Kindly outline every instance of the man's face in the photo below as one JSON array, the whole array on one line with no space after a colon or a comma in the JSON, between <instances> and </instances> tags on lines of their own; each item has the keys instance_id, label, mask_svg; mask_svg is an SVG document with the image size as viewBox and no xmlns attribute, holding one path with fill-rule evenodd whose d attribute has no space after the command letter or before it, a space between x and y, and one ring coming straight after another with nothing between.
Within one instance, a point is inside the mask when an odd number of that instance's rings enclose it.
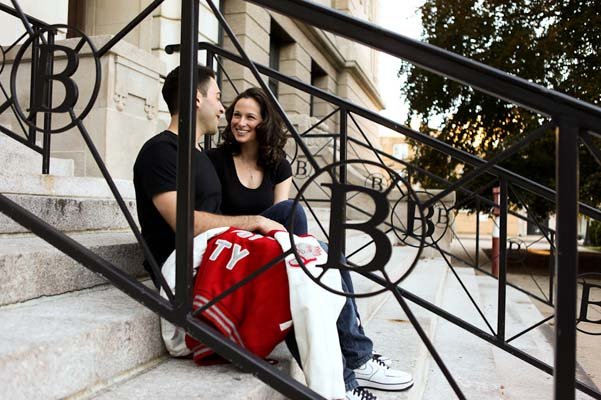
<instances>
[{"instance_id":1,"label":"man's face","mask_svg":"<svg viewBox=\"0 0 601 400\"><path fill-rule=\"evenodd\" d=\"M215 135L218 131L218 125L220 117L225 111L220 99L221 93L217 84L214 78L211 78L208 84L207 93L206 97L201 94L200 91L197 91L197 129L199 129L200 133L206 135Z\"/></svg>"}]
</instances>

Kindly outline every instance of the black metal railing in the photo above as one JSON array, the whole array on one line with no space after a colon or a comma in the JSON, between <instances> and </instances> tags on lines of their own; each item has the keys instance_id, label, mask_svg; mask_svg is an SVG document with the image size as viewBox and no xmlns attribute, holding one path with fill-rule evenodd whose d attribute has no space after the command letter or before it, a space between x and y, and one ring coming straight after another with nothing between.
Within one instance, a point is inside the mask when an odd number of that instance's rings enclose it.
<instances>
[{"instance_id":1,"label":"black metal railing","mask_svg":"<svg viewBox=\"0 0 601 400\"><path fill-rule=\"evenodd\" d=\"M40 45L53 45L57 31L53 29L49 29L49 25L42 21L23 14L16 2L16 8L12 8L4 4L0 4L0 11L18 18L25 16L30 23L29 29L8 46L4 47L0 46L3 56L0 72L5 70L6 56L24 38L28 36L32 37L30 86L29 99L27 120L30 124L17 118L16 120L19 125L20 131L15 131L4 126L0 126L0 132L23 144L42 155L42 173L49 174L50 152L50 134L46 132L51 125L52 117L51 113L44 114L44 129L40 130L43 135L41 146L37 142L37 135L38 129L34 126L37 119L36 102L42 98L46 101L52 98L51 87L41 88L37 87L37 80L38 72L42 70L52 74L52 59L40 60ZM0 114L10 109L16 114L14 99L0 82L0 90L6 100L0 106Z\"/></svg>"},{"instance_id":2,"label":"black metal railing","mask_svg":"<svg viewBox=\"0 0 601 400\"><path fill-rule=\"evenodd\" d=\"M299 135L305 140L312 138L327 138L341 143L339 147L349 149L354 144L371 151L381 164L387 159L403 164L414 178L414 182L420 182L419 175L425 175L445 185L445 189L430 197L423 205L427 207L453 191L463 191L468 197L461 202L454 205L447 211L461 208L471 199L495 208L500 208L500 243L507 244L507 219L510 215L522 220L537 224L542 232L542 238L548 241L552 255L555 251L554 240L555 230L542 226L540 222L508 209L509 190L519 199L517 190L535 193L552 193L553 190L542 186L521 176L516 177L501 168L501 172L496 172L493 168L498 163L508 158L554 129L555 125L551 122L544 124L513 146L488 161L479 160L474 165L478 167L458 181L450 182L421 168L417 165L396 158L374 147L349 110L357 107L343 99L320 90L265 66L256 64L258 71L268 77L328 102L337 108ZM431 243L446 263L487 327L488 331L476 327L468 322L449 315L437 306L421 298L418 294L405 291L404 295L422 306L507 351L536 367L549 373L553 372L552 366L522 351L510 343L544 323L548 322L553 316L544 318L517 332L506 333L506 287L511 287L553 308L553 274L549 275L549 285L546 293L539 294L533 293L507 281L507 248L501 247L499 257L500 270L495 274L485 268L486 264L458 257L435 243ZM451 262L451 258L457 259L498 281L499 292L498 296L496 329L470 294ZM342 134L345 125L340 129L341 133L323 133L310 135L319 125L337 113L342 121L344 112L360 134L361 139ZM489 175L491 180L485 187L498 186L502 187L500 201L495 201L479 193L485 188L476 191L470 190L466 186L481 175ZM201 42L198 48L207 52L207 64L211 57L218 57L248 66L242 59L234 54L209 43ZM377 122L382 118L379 114L363 109L358 109L357 114L370 121ZM320 205L330 199L303 198L309 211L314 215L312 204ZM583 210L594 218L598 210L584 204L580 204ZM595 388L578 383L578 388L590 394L597 392ZM366 244L347 255L349 259L371 243ZM178 44L166 47L167 53L178 50ZM387 233L394 230L394 224L384 224ZM349 201L347 206L357 211L363 212ZM322 152L325 146L321 146L318 150L312 153L313 157ZM442 153L448 145L444 143L438 143ZM226 83L233 85L236 92L240 91L229 78ZM327 236L327 230L318 222L323 234ZM460 242L459 235L453 234L454 239ZM334 150L332 162L336 162L336 154ZM297 150L292 158L296 160ZM480 239L477 234L477 247ZM413 135L422 135L415 131ZM394 122L388 121L389 126Z\"/></svg>"},{"instance_id":3,"label":"black metal railing","mask_svg":"<svg viewBox=\"0 0 601 400\"><path fill-rule=\"evenodd\" d=\"M232 53L213 45L194 41L198 28L198 0L182 0L181 44L167 47L167 51L180 50L180 64L180 125L178 153L176 259L177 270L175 295L169 288L85 128L84 117L73 112L74 99L66 96L66 111L91 152L168 298L164 299L102 258L0 194L0 210L91 270L101 274L122 291L209 346L222 356L249 371L286 396L301 399L317 399L321 397L257 357L234 345L196 317L202 309L192 313L192 240L193 204L192 153L195 124L193 103L198 49L207 50L207 65L216 57L223 77L229 78L219 59L227 59L250 68L256 80L271 97L297 147L295 158L304 158L314 172L303 187L297 186L297 202L303 201L314 216L313 205L331 201L333 194L314 199L303 195L305 187L321 173L329 176L334 186L370 195L383 210L386 218L371 221L386 233L401 231L406 244L415 244L418 250L413 264L400 280L392 280L383 268L381 275L353 269L393 294L458 397L466 397L407 304L407 299L555 377L555 399L575 399L575 387L600 400L601 394L597 389L576 380L576 339L577 212L601 221L601 210L578 201L578 148L580 140L601 164L601 151L595 147L593 138L601 136L601 109L435 47L408 39L328 8L301 0L279 1L272 0L250 1L306 23L391 54L436 73L539 113L548 121L517 144L487 161L397 123L338 97L255 63L248 57L219 10L211 1L207 2L239 54ZM409 180L385 167L391 182L385 194L398 193L417 204L418 219L425 221L424 211L448 194L458 192L466 194L464 204L455 204L449 211L460 208L471 200L488 209L497 207L499 215L500 247L498 277L485 269L479 260L461 260L498 280L497 320L495 329L456 273L451 258L459 258L425 236L425 222L418 231L394 223L388 200L377 203L380 194L350 184L349 172L357 163L348 154L368 150L375 161L368 161L365 173L389 160L405 166ZM505 318L507 278L507 219L509 215L530 219L508 208L509 192L526 191L556 204L557 230L548 229L537 222L555 257L556 280L550 273L548 293L538 299L555 308L556 331L554 368L509 343L547 321L540 321L520 332L508 336ZM24 14L14 0L12 8L0 4L0 9L21 19L26 31L11 47L25 37L34 50L32 59L41 54L48 64L33 68L32 79L30 111L41 103L47 107L38 108L44 119L43 127L36 128L37 114L19 121L30 127L25 138L1 126L1 131L35 149L49 153L52 109L52 82L53 52L43 53L54 46L53 28ZM484 330L403 288L399 283L410 274L424 246L435 248L458 280L488 329ZM430 147L473 168L460 179L450 183L416 164L395 158L374 146L357 121L359 117L396 131L420 145ZM554 130L557 136L557 183L555 189L548 188L502 167L498 164L550 131ZM299 133L262 79L260 73L332 104L335 110L304 133ZM153 2L101 49L96 50L86 36L72 50L75 58L86 40L96 61L163 2L158 0ZM321 166L306 142L320 137L332 140L333 162ZM344 232L348 227L343 210L342 218L328 230L319 225L333 247L344 250ZM444 189L420 201L410 183L419 182L421 175L443 184ZM469 189L475 178L489 177L490 185L501 186L500 200L492 200L481 193L486 188ZM338 115L338 133L311 133L314 128L333 115ZM7 100L0 108L1 113L11 107L16 115L23 114L14 103L14 87L11 83L11 94L1 87ZM31 127L44 133L44 147L36 149L31 138ZM344 208L371 218L372 214L348 200ZM372 236L373 240L363 246L387 247L385 243ZM96 84L102 78L97 67ZM361 248L346 255L351 259ZM327 142L319 151L329 147Z\"/></svg>"}]
</instances>

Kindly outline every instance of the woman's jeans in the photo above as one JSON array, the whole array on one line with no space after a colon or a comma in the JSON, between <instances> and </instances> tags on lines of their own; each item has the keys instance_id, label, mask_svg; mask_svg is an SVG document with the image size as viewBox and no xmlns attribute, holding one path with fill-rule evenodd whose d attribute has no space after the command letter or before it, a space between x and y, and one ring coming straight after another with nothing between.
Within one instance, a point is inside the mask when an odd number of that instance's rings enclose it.
<instances>
[{"instance_id":1,"label":"woman's jeans","mask_svg":"<svg viewBox=\"0 0 601 400\"><path fill-rule=\"evenodd\" d=\"M357 384L353 370L361 366L372 357L373 342L366 336L360 323L360 319L354 298L347 297L346 301L337 321L337 326L343 358L344 374L344 380L347 391L356 388ZM264 211L261 215L280 223L287 227L289 217L293 210L293 201L288 200L277 204ZM307 233L307 219L303 209L299 205L295 211L293 233L299 235ZM286 338L287 345L295 359L301 366L298 348L293 331ZM349 271L341 270L342 284L343 291L347 293L355 293ZM324 243L320 243L326 252L328 246Z\"/></svg>"},{"instance_id":2,"label":"woman's jeans","mask_svg":"<svg viewBox=\"0 0 601 400\"><path fill-rule=\"evenodd\" d=\"M294 204L294 201L290 200L286 200L275 204L261 213L260 215L282 224L287 229L289 228L289 224ZM308 233L308 227L306 215L300 204L295 209L292 232L297 235L303 235Z\"/></svg>"}]
</instances>

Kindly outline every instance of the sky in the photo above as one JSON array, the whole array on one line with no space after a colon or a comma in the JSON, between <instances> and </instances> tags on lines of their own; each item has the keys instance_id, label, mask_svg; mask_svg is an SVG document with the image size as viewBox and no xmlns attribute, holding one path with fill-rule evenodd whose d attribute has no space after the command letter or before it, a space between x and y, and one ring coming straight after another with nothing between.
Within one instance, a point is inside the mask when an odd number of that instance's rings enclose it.
<instances>
[{"instance_id":1,"label":"sky","mask_svg":"<svg viewBox=\"0 0 601 400\"><path fill-rule=\"evenodd\" d=\"M398 33L411 38L419 40L421 33L421 19L418 8L424 3L424 0L380 0L379 20L377 23L384 28ZM379 89L386 107L381 113L384 117L403 123L405 122L408 114L408 108L400 97L401 79L396 77L401 63L399 59L388 55L384 53L379 53Z\"/></svg>"}]
</instances>

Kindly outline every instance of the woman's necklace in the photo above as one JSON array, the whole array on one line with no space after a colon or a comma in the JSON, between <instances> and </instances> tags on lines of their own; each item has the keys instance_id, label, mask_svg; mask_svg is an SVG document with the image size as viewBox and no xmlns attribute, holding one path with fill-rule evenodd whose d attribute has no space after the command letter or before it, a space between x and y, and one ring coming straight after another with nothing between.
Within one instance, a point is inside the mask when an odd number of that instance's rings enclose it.
<instances>
[{"instance_id":1,"label":"woman's necklace","mask_svg":"<svg viewBox=\"0 0 601 400\"><path fill-rule=\"evenodd\" d=\"M246 174L249 179L249 182L248 182L251 187L254 187L255 183L256 167L252 165L254 163L249 163L245 161L240 157L238 157L238 161L239 163L242 167L242 169Z\"/></svg>"},{"instance_id":2,"label":"woman's necklace","mask_svg":"<svg viewBox=\"0 0 601 400\"><path fill-rule=\"evenodd\" d=\"M250 179L251 183L254 182L254 176L252 163L248 163L240 159L240 160Z\"/></svg>"},{"instance_id":3,"label":"woman's necklace","mask_svg":"<svg viewBox=\"0 0 601 400\"><path fill-rule=\"evenodd\" d=\"M250 180L251 184L254 184L254 176L252 168L248 168L248 172L250 176Z\"/></svg>"}]
</instances>

